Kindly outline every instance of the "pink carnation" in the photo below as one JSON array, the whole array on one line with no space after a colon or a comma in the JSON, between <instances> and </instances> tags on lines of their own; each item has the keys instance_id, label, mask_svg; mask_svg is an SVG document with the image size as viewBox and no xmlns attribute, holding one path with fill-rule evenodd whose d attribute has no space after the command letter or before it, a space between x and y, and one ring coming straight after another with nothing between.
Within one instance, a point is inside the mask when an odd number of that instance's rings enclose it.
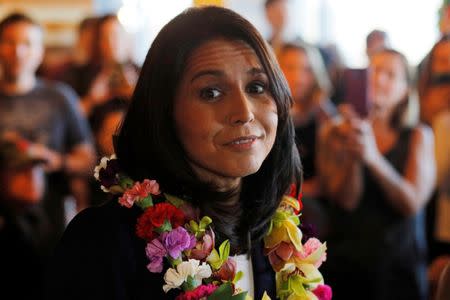
<instances>
[{"instance_id":1,"label":"pink carnation","mask_svg":"<svg viewBox=\"0 0 450 300\"><path fill-rule=\"evenodd\" d=\"M305 258L312 254L315 251L320 247L322 246L322 243L316 238L309 238L303 247L304 247L304 252L302 253L300 253L300 257L303 258ZM326 259L326 253L324 253L318 260L314 266L318 268Z\"/></svg>"},{"instance_id":2,"label":"pink carnation","mask_svg":"<svg viewBox=\"0 0 450 300\"><path fill-rule=\"evenodd\" d=\"M176 300L198 300L204 298L202 297L207 297L211 295L217 288L218 287L213 284L210 284L206 285L201 285L191 291L187 291L177 296Z\"/></svg>"},{"instance_id":3,"label":"pink carnation","mask_svg":"<svg viewBox=\"0 0 450 300\"><path fill-rule=\"evenodd\" d=\"M121 205L130 208L133 206L134 202L141 200L147 197L149 194L160 195L159 184L154 180L145 179L142 183L136 182L133 187L125 191L122 197L120 197L119 202Z\"/></svg>"},{"instance_id":4,"label":"pink carnation","mask_svg":"<svg viewBox=\"0 0 450 300\"><path fill-rule=\"evenodd\" d=\"M320 300L331 300L332 298L332 290L330 286L326 285L319 285L311 292Z\"/></svg>"}]
</instances>

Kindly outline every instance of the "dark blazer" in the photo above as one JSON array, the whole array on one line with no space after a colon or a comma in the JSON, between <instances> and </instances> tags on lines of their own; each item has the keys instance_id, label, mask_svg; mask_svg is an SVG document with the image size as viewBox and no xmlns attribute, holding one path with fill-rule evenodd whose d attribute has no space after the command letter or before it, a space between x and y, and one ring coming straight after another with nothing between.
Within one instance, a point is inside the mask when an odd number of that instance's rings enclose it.
<instances>
[{"instance_id":1,"label":"dark blazer","mask_svg":"<svg viewBox=\"0 0 450 300\"><path fill-rule=\"evenodd\" d=\"M56 250L47 272L46 281L46 299L92 299L99 300L106 299L110 300L141 299L149 300L154 299L174 299L178 293L173 291L165 294L162 288L164 284L163 275L149 272L146 267L148 260L145 255L145 242L136 236L135 231L136 218L140 213L140 209L136 208L128 209L119 206L116 201L111 201L103 206L85 209L74 218L67 228ZM275 282L274 273L267 259L262 252L262 242L252 249L252 261L254 272L255 300L260 299L265 290L275 300Z\"/></svg>"}]
</instances>

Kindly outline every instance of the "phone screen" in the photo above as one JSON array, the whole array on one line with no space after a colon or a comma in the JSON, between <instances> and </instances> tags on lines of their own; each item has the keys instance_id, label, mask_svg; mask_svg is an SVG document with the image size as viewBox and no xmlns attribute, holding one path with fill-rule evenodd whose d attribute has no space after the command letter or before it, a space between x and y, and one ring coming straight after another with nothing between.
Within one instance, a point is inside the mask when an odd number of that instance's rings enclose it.
<instances>
[{"instance_id":1,"label":"phone screen","mask_svg":"<svg viewBox=\"0 0 450 300\"><path fill-rule=\"evenodd\" d=\"M368 104L367 81L367 69L345 69L343 80L344 80L344 98L345 102L351 105L361 118L367 117L368 113Z\"/></svg>"}]
</instances>

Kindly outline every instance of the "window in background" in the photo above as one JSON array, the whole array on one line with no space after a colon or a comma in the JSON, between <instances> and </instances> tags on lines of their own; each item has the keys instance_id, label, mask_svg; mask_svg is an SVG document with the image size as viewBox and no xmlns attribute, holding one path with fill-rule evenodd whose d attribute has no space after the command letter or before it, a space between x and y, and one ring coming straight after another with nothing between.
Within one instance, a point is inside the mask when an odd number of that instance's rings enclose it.
<instances>
[{"instance_id":1,"label":"window in background","mask_svg":"<svg viewBox=\"0 0 450 300\"><path fill-rule=\"evenodd\" d=\"M326 45L332 43L336 45L346 64L350 67L364 67L367 63L365 53L365 37L374 28L385 30L391 38L392 46L405 54L412 65L416 65L428 52L438 38L438 10L443 0L399 0L395 1L387 0L288 0L288 20L284 35L286 39L292 39L299 36L305 40L314 44ZM186 8L192 6L193 0L167 0L161 1L139 0L114 0L121 3L118 15L120 20L128 31L134 34L135 40L134 54L137 63L142 63L149 46L160 29L172 18ZM267 39L270 35L270 28L265 18L264 7L265 0L224 0L225 6L231 8L251 21Z\"/></svg>"},{"instance_id":2,"label":"window in background","mask_svg":"<svg viewBox=\"0 0 450 300\"><path fill-rule=\"evenodd\" d=\"M367 64L365 53L365 36L374 28L385 30L389 35L393 47L405 54L412 65L417 65L428 52L439 37L438 22L438 10L442 4L442 0L400 0L396 1L386 0L342 0L338 1L328 0L318 0L323 3L322 7L331 18L327 21L326 36L327 42L336 42L347 64L354 67L360 67ZM315 0L305 1L310 2Z\"/></svg>"},{"instance_id":3,"label":"window in background","mask_svg":"<svg viewBox=\"0 0 450 300\"><path fill-rule=\"evenodd\" d=\"M391 39L392 46L405 54L412 65L416 65L428 52L438 38L438 12L443 0L376 0L287 0L289 21L286 26L285 37L289 39L298 36L311 43L323 45L331 43L336 44L346 64L350 67L364 67L367 63L365 53L365 37L371 30L376 28L387 31ZM227 0L224 4L251 20L266 38L270 35L270 30L264 16L264 0Z\"/></svg>"},{"instance_id":4,"label":"window in background","mask_svg":"<svg viewBox=\"0 0 450 300\"><path fill-rule=\"evenodd\" d=\"M192 6L192 0L172 0L160 1L138 0L122 0L122 4L117 13L120 21L128 32L133 35L135 41L133 51L133 55L137 64L142 64L145 58L145 56L152 42L162 27L174 17L180 13L185 9Z\"/></svg>"}]
</instances>

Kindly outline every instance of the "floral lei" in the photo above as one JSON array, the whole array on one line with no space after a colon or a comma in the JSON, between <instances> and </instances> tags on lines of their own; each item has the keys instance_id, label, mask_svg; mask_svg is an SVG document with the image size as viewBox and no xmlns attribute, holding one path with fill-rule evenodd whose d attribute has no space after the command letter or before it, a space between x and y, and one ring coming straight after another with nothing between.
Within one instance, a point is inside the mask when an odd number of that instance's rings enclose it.
<instances>
[{"instance_id":1,"label":"floral lei","mask_svg":"<svg viewBox=\"0 0 450 300\"><path fill-rule=\"evenodd\" d=\"M137 220L136 233L139 237L147 241L145 252L149 262L147 269L153 273L162 273L164 258L171 267L165 270L164 277L165 283L162 288L166 293L173 289L181 290L175 300L220 299L251 300L246 291L242 291L235 287L235 283L243 276L243 272L236 272L237 266L233 258L229 256L230 244L227 239L216 250L214 232L212 228L212 220L207 216L199 217L188 203L172 195L161 193L158 182L147 179L137 183L120 171L117 157L113 154L110 158L103 157L95 170L95 178L99 181L104 192L120 195L119 204L129 209L135 204L144 211ZM264 239L264 250L276 274L276 295L278 299L285 300L315 299L324 300L331 300L331 288L324 284L323 278L318 268L326 258L326 245L315 238L310 238L302 245L302 233L298 226L300 225L299 214L302 204L300 199L295 199L295 190L293 194L284 196L270 223L269 229ZM262 300L271 300L265 292Z\"/></svg>"}]
</instances>

